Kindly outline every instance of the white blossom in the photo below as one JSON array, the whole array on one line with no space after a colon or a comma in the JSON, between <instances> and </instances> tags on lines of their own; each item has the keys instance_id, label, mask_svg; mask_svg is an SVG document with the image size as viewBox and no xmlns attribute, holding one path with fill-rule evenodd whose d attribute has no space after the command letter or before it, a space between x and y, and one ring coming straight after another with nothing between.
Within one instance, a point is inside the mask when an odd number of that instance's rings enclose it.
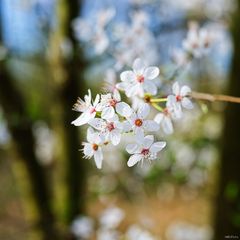
<instances>
[{"instance_id":1,"label":"white blossom","mask_svg":"<svg viewBox=\"0 0 240 240\"><path fill-rule=\"evenodd\" d=\"M183 48L189 53L193 55L193 57L199 58L205 55L208 53L210 46L212 42L212 38L209 32L204 28L199 29L197 24L196 23L192 23L188 32L187 37L183 42Z\"/></svg>"},{"instance_id":2,"label":"white blossom","mask_svg":"<svg viewBox=\"0 0 240 240\"><path fill-rule=\"evenodd\" d=\"M141 97L143 97L145 92L146 93L150 93L152 95L156 95L157 93L157 86L153 80L159 75L159 70L157 67L153 66L147 67L143 61L139 58L136 58L133 64L133 70L125 71L121 73L120 78L122 82L117 85L117 87L124 90L126 94L127 97L132 97L137 95Z\"/></svg>"},{"instance_id":3,"label":"white blossom","mask_svg":"<svg viewBox=\"0 0 240 240\"><path fill-rule=\"evenodd\" d=\"M149 115L150 109L149 105L145 103L145 104L140 105L140 106L136 112L133 112L133 113L128 119L130 123L135 134L137 134L140 132L148 131L152 132L160 130L159 129L159 127L157 123L153 120L146 120L146 117Z\"/></svg>"},{"instance_id":4,"label":"white blossom","mask_svg":"<svg viewBox=\"0 0 240 240\"><path fill-rule=\"evenodd\" d=\"M109 38L106 33L105 29L108 23L111 21L115 14L115 9L111 8L106 9L102 10L96 15L96 17L92 23L81 18L78 18L73 21L72 25L76 36L79 41L83 41L87 43L90 42L93 46L96 54L100 55L101 54L106 50L109 45Z\"/></svg>"},{"instance_id":5,"label":"white blossom","mask_svg":"<svg viewBox=\"0 0 240 240\"><path fill-rule=\"evenodd\" d=\"M105 141L109 141L115 146L119 144L121 139L121 135L123 130L124 125L118 121L120 120L116 114L113 117L106 120L99 118L97 118L90 120L89 124L100 132L105 140Z\"/></svg>"},{"instance_id":6,"label":"white blossom","mask_svg":"<svg viewBox=\"0 0 240 240\"><path fill-rule=\"evenodd\" d=\"M87 138L88 142L83 142L83 147L84 145L83 151L85 158L89 158L87 159L94 157L95 163L98 169L99 167L99 170L102 166L103 155L102 150L102 144L104 144L104 139L96 132L90 127L89 127L87 131Z\"/></svg>"},{"instance_id":7,"label":"white blossom","mask_svg":"<svg viewBox=\"0 0 240 240\"><path fill-rule=\"evenodd\" d=\"M168 96L166 107L162 110L164 111L159 113L155 116L154 120L157 124L158 123L165 134L172 134L174 130L173 129L173 125L172 121L173 119L177 119L179 116L175 114L177 112L178 114L178 111L175 99L173 96Z\"/></svg>"},{"instance_id":8,"label":"white blossom","mask_svg":"<svg viewBox=\"0 0 240 240\"><path fill-rule=\"evenodd\" d=\"M137 163L146 159L151 160L155 160L157 157L158 152L159 152L166 146L166 142L154 142L154 136L152 135L148 135L144 137L144 135L140 133L136 136L136 143L130 144L127 145L126 150L129 154L132 154L127 163L128 166L131 167L135 165Z\"/></svg>"},{"instance_id":9,"label":"white blossom","mask_svg":"<svg viewBox=\"0 0 240 240\"><path fill-rule=\"evenodd\" d=\"M113 117L115 113L115 109L117 113L124 117L128 117L132 114L132 110L130 106L126 103L121 101L121 97L119 92L116 88L113 92L114 93L110 93L103 95L101 95L101 101L99 105L102 111L101 113L101 117L105 119L108 119Z\"/></svg>"},{"instance_id":10,"label":"white blossom","mask_svg":"<svg viewBox=\"0 0 240 240\"><path fill-rule=\"evenodd\" d=\"M191 88L185 85L181 87L180 86L178 82L175 82L172 87L172 90L173 94L168 96L168 102L171 102L171 106L173 118L178 119L182 118L183 113L182 112L182 107L189 110L192 109L193 109L193 105L189 97L191 93Z\"/></svg>"},{"instance_id":11,"label":"white blossom","mask_svg":"<svg viewBox=\"0 0 240 240\"><path fill-rule=\"evenodd\" d=\"M85 95L83 100L80 98L78 98L78 100L76 104L74 105L73 110L83 113L76 119L71 123L76 126L80 126L85 124L87 123L96 116L96 112L98 111L98 108L100 97L98 93L92 104L92 101L91 90L88 90L88 95Z\"/></svg>"}]
</instances>

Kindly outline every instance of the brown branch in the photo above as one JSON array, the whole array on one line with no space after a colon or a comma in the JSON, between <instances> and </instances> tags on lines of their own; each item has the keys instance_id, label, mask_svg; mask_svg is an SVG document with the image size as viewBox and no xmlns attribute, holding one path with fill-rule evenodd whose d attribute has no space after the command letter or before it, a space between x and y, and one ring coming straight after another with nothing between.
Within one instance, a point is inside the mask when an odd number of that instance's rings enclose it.
<instances>
[{"instance_id":1,"label":"brown branch","mask_svg":"<svg viewBox=\"0 0 240 240\"><path fill-rule=\"evenodd\" d=\"M196 92L192 92L190 95L190 97L194 98L194 99L210 101L212 102L217 101L229 102L236 103L240 103L240 97L236 97L225 95L212 94Z\"/></svg>"}]
</instances>

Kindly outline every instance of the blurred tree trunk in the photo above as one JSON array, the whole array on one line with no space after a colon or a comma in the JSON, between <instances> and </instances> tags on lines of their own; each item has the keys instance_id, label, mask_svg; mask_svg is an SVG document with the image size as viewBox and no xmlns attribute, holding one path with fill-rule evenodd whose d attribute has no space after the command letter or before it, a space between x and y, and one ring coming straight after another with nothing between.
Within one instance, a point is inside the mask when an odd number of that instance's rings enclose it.
<instances>
[{"instance_id":1,"label":"blurred tree trunk","mask_svg":"<svg viewBox=\"0 0 240 240\"><path fill-rule=\"evenodd\" d=\"M77 42L74 36L72 28L72 20L78 17L80 9L80 0L70 0L72 1L65 0L67 7L68 12L66 22L66 37L70 39L72 46L72 50L73 56L65 62L64 66L66 70L66 80L62 89L63 104L65 128L66 136L66 145L68 158L67 167L67 177L68 195L67 218L70 222L77 216L85 212L86 179L86 167L84 163L83 154L77 150L81 147L81 139L77 128L69 124L76 118L76 114L72 110L72 105L76 100L78 96L83 97L85 92L84 79L83 75L86 68L86 62L85 64L83 53L78 49Z\"/></svg>"},{"instance_id":2,"label":"blurred tree trunk","mask_svg":"<svg viewBox=\"0 0 240 240\"><path fill-rule=\"evenodd\" d=\"M24 164L28 175L32 192L33 200L35 204L39 218L37 225L42 232L43 240L58 240L59 236L55 227L55 220L52 209L51 202L51 194L50 185L44 167L40 165L35 154L35 141L32 130L33 128L33 123L27 112L25 103L22 94L16 86L6 66L7 59L3 60L0 60L0 104L3 110L12 138L20 157ZM0 46L2 43L2 25L0 20Z\"/></svg>"},{"instance_id":3,"label":"blurred tree trunk","mask_svg":"<svg viewBox=\"0 0 240 240\"><path fill-rule=\"evenodd\" d=\"M22 160L25 166L29 177L29 181L32 189L33 198L38 212L39 218L39 226L43 233L43 239L47 240L58 239L56 231L54 225L55 223L51 203L50 185L46 176L44 168L40 164L37 159L35 153L35 144L34 137L32 131L33 123L27 114L25 107L26 105L21 94L18 90L14 84L14 82L9 75L3 63L0 63L0 102L13 140L16 146Z\"/></svg>"},{"instance_id":4,"label":"blurred tree trunk","mask_svg":"<svg viewBox=\"0 0 240 240\"><path fill-rule=\"evenodd\" d=\"M53 34L50 40L51 53L50 62L53 73L54 79L57 84L57 91L59 94L59 101L61 106L62 118L62 124L64 131L63 136L64 148L64 157L66 176L66 189L67 193L66 206L66 218L68 223L71 223L73 219L80 214L84 214L85 210L86 186L86 167L85 162L80 151L78 151L81 146L81 134L79 134L79 129L70 124L77 117L76 113L72 111L72 107L78 97L83 97L85 90L84 77L83 75L86 68L86 64L83 53L81 51L75 38L72 27L72 20L79 16L79 13L81 9L81 1L77 0L59 0L57 8L58 28ZM61 47L65 40L71 48L70 55L64 55L64 52Z\"/></svg>"},{"instance_id":5,"label":"blurred tree trunk","mask_svg":"<svg viewBox=\"0 0 240 240\"><path fill-rule=\"evenodd\" d=\"M223 134L221 156L221 164L220 175L219 192L217 198L217 206L215 218L215 240L224 239L228 235L236 235L240 238L240 165L240 105L234 104L228 104L225 113L225 124ZM240 1L238 0L238 5L232 23L232 33L234 49L230 79L229 90L229 94L235 96L240 97L240 28L239 24L240 20Z\"/></svg>"}]
</instances>

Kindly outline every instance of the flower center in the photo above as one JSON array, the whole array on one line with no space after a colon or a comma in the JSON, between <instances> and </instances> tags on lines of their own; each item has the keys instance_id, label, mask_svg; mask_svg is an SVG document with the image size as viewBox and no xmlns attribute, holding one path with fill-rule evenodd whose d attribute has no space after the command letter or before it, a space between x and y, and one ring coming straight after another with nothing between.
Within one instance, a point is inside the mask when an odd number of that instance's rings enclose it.
<instances>
[{"instance_id":1,"label":"flower center","mask_svg":"<svg viewBox=\"0 0 240 240\"><path fill-rule=\"evenodd\" d=\"M146 96L145 95L144 100L146 103L150 103L151 101L151 97L150 96Z\"/></svg>"},{"instance_id":2,"label":"flower center","mask_svg":"<svg viewBox=\"0 0 240 240\"><path fill-rule=\"evenodd\" d=\"M163 109L163 113L165 116L169 116L170 114L168 108L164 108L166 109Z\"/></svg>"},{"instance_id":3,"label":"flower center","mask_svg":"<svg viewBox=\"0 0 240 240\"><path fill-rule=\"evenodd\" d=\"M182 97L179 95L176 96L176 101L179 102L182 100Z\"/></svg>"},{"instance_id":4,"label":"flower center","mask_svg":"<svg viewBox=\"0 0 240 240\"><path fill-rule=\"evenodd\" d=\"M196 49L196 48L200 47L199 46L197 42L193 42L192 44L192 48Z\"/></svg>"},{"instance_id":5,"label":"flower center","mask_svg":"<svg viewBox=\"0 0 240 240\"><path fill-rule=\"evenodd\" d=\"M108 123L107 126L108 131L111 131L115 129L114 123L112 122L110 123Z\"/></svg>"},{"instance_id":6,"label":"flower center","mask_svg":"<svg viewBox=\"0 0 240 240\"><path fill-rule=\"evenodd\" d=\"M135 124L137 127L141 127L143 123L142 119L137 119L135 120Z\"/></svg>"},{"instance_id":7,"label":"flower center","mask_svg":"<svg viewBox=\"0 0 240 240\"><path fill-rule=\"evenodd\" d=\"M149 154L149 149L142 149L141 154L145 156Z\"/></svg>"},{"instance_id":8,"label":"flower center","mask_svg":"<svg viewBox=\"0 0 240 240\"><path fill-rule=\"evenodd\" d=\"M94 143L93 145L92 143L92 149L95 151L99 150L98 149L98 145Z\"/></svg>"},{"instance_id":9,"label":"flower center","mask_svg":"<svg viewBox=\"0 0 240 240\"><path fill-rule=\"evenodd\" d=\"M137 76L137 80L139 83L143 83L144 81L144 76L143 75L139 75Z\"/></svg>"},{"instance_id":10,"label":"flower center","mask_svg":"<svg viewBox=\"0 0 240 240\"><path fill-rule=\"evenodd\" d=\"M114 99L112 99L109 101L109 105L113 107L115 107L117 103L118 102Z\"/></svg>"},{"instance_id":11,"label":"flower center","mask_svg":"<svg viewBox=\"0 0 240 240\"><path fill-rule=\"evenodd\" d=\"M90 110L90 114L94 114L92 113L96 112L96 110L97 109L93 108Z\"/></svg>"}]
</instances>

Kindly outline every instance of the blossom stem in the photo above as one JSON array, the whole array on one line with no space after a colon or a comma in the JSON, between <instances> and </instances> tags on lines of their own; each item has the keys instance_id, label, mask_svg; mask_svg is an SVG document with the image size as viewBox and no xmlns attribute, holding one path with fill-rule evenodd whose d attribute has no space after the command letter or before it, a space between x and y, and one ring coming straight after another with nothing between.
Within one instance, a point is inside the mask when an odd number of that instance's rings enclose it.
<instances>
[{"instance_id":1,"label":"blossom stem","mask_svg":"<svg viewBox=\"0 0 240 240\"><path fill-rule=\"evenodd\" d=\"M159 104L153 103L152 102L152 106L156 109L161 112L163 112L163 108L158 105Z\"/></svg>"},{"instance_id":2,"label":"blossom stem","mask_svg":"<svg viewBox=\"0 0 240 240\"><path fill-rule=\"evenodd\" d=\"M240 103L240 97L236 97L225 95L211 94L196 92L192 92L190 95L192 98L201 100L212 101L210 102L218 101L229 102L236 103Z\"/></svg>"},{"instance_id":3,"label":"blossom stem","mask_svg":"<svg viewBox=\"0 0 240 240\"><path fill-rule=\"evenodd\" d=\"M167 100L167 98L160 98L158 99L151 99L150 102L153 103L166 102Z\"/></svg>"}]
</instances>

